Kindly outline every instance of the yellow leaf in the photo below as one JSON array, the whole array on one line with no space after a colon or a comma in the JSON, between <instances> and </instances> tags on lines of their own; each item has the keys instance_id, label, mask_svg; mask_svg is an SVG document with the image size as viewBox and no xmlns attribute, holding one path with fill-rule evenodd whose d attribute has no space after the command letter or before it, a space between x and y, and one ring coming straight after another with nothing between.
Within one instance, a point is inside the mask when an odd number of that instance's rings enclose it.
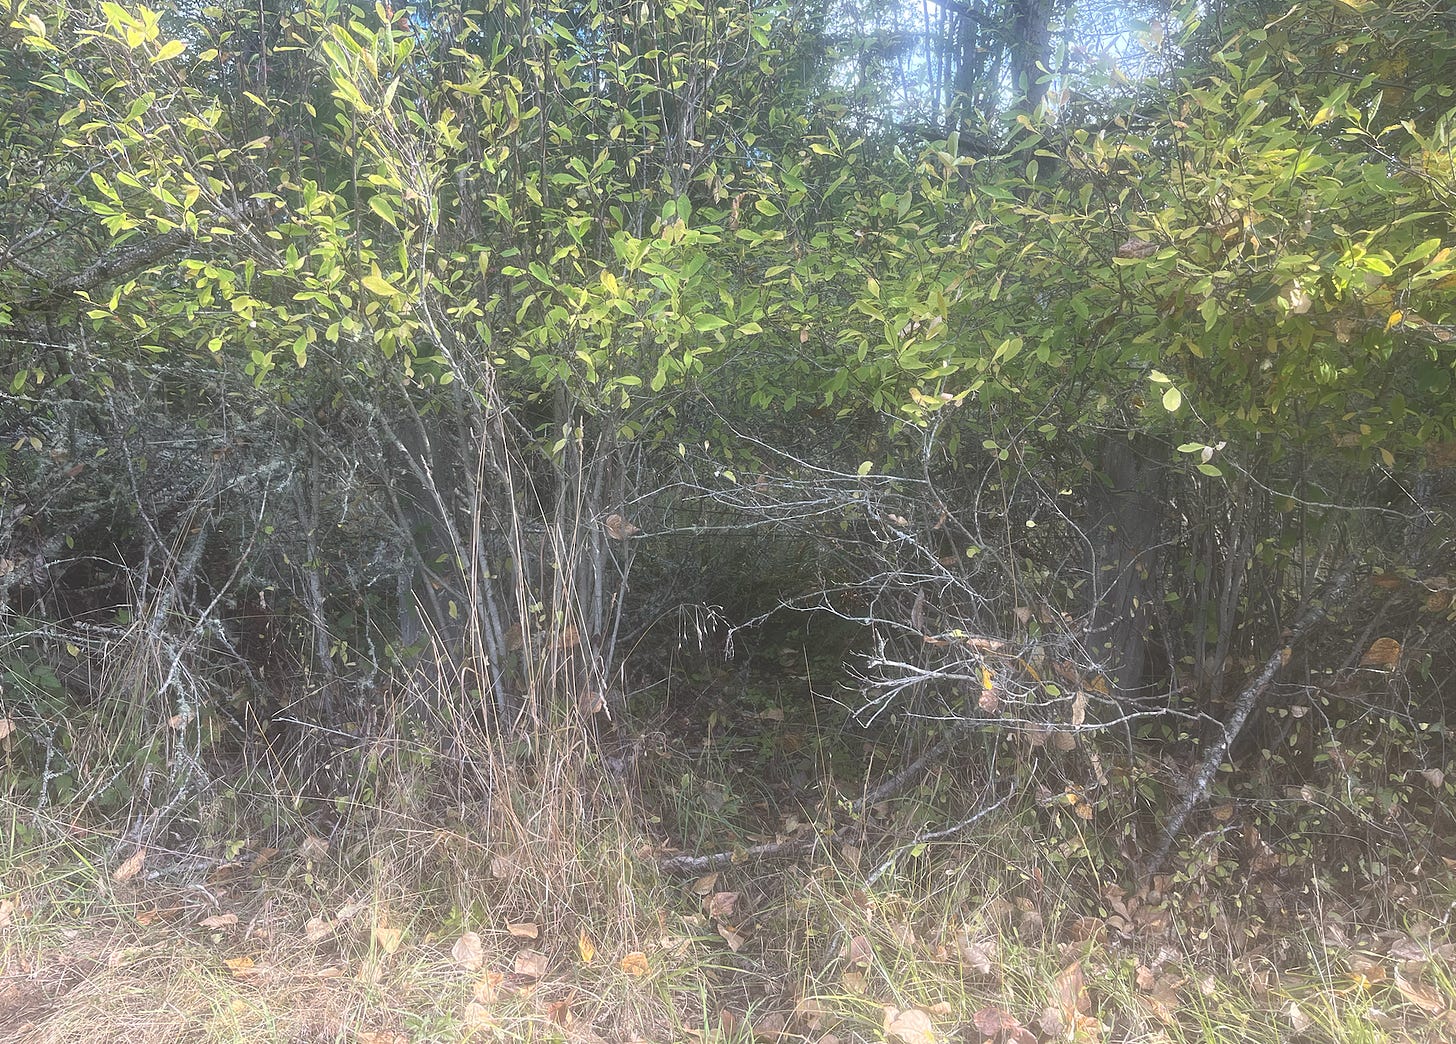
<instances>
[{"instance_id":1,"label":"yellow leaf","mask_svg":"<svg viewBox=\"0 0 1456 1044\"><path fill-rule=\"evenodd\" d=\"M398 296L401 292L384 278L375 272L361 278L362 285L373 293L380 296Z\"/></svg>"},{"instance_id":2,"label":"yellow leaf","mask_svg":"<svg viewBox=\"0 0 1456 1044\"><path fill-rule=\"evenodd\" d=\"M146 858L146 849L139 849L114 870L112 876L113 880L119 883L123 883L132 879L139 873L143 866Z\"/></svg>"},{"instance_id":3,"label":"yellow leaf","mask_svg":"<svg viewBox=\"0 0 1456 1044\"><path fill-rule=\"evenodd\" d=\"M646 955L640 951L634 951L624 956L620 963L621 970L628 974L639 978L648 974L650 967Z\"/></svg>"},{"instance_id":4,"label":"yellow leaf","mask_svg":"<svg viewBox=\"0 0 1456 1044\"><path fill-rule=\"evenodd\" d=\"M578 949L580 957L583 963L587 964L591 964L596 954L596 946L594 942L584 929L580 931L578 941Z\"/></svg>"},{"instance_id":5,"label":"yellow leaf","mask_svg":"<svg viewBox=\"0 0 1456 1044\"><path fill-rule=\"evenodd\" d=\"M1404 317L1404 312L1398 309L1391 313L1384 328L1388 331L1401 323Z\"/></svg>"},{"instance_id":6,"label":"yellow leaf","mask_svg":"<svg viewBox=\"0 0 1456 1044\"><path fill-rule=\"evenodd\" d=\"M154 63L165 61L172 59L183 53L185 46L184 42L180 40L172 40L162 46L157 53L151 60Z\"/></svg>"},{"instance_id":7,"label":"yellow leaf","mask_svg":"<svg viewBox=\"0 0 1456 1044\"><path fill-rule=\"evenodd\" d=\"M393 955L398 949L404 933L404 929L379 925L374 928L373 935L376 944L387 954Z\"/></svg>"},{"instance_id":8,"label":"yellow leaf","mask_svg":"<svg viewBox=\"0 0 1456 1044\"><path fill-rule=\"evenodd\" d=\"M245 956L225 960L224 963L234 978L246 978L254 974L256 967L254 959L250 957Z\"/></svg>"}]
</instances>

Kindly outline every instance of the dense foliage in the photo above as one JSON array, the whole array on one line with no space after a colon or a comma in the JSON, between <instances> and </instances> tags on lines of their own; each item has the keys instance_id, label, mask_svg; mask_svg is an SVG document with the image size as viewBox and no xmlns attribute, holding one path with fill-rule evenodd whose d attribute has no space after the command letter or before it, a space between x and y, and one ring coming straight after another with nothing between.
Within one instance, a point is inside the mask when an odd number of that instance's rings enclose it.
<instances>
[{"instance_id":1,"label":"dense foliage","mask_svg":"<svg viewBox=\"0 0 1456 1044\"><path fill-rule=\"evenodd\" d=\"M1427 729L1444 713L1452 648L1448 526L1453 499L1456 45L1449 11L1412 0L1148 10L1124 25L1108 10L1037 0L906 9L848 4L489 2L365 8L328 0L175 8L0 0L0 356L4 361L0 584L5 702L43 802L77 795L88 774L65 731L73 708L126 707L146 760L169 765L270 719L325 721L365 733L380 691L432 647L441 702L470 706L508 732L611 705L649 670L662 618L692 603L730 607L736 624L796 608L845 620L863 716L902 710L1068 730L1141 722L1177 742L1211 734L1271 653L1293 663L1273 706L1319 711L1322 728L1365 714ZM1326 597L1346 622L1312 644L1290 631L1301 609Z\"/></svg>"}]
</instances>

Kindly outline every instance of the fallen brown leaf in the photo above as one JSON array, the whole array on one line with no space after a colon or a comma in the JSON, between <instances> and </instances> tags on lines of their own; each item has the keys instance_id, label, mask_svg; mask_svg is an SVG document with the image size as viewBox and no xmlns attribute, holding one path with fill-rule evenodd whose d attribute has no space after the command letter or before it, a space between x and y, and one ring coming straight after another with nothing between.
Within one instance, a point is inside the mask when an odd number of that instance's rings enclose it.
<instances>
[{"instance_id":1,"label":"fallen brown leaf","mask_svg":"<svg viewBox=\"0 0 1456 1044\"><path fill-rule=\"evenodd\" d=\"M646 955L640 951L633 951L624 956L620 962L620 969L629 975L640 978L647 975L651 969Z\"/></svg>"},{"instance_id":2,"label":"fallen brown leaf","mask_svg":"<svg viewBox=\"0 0 1456 1044\"><path fill-rule=\"evenodd\" d=\"M205 928L220 928L232 926L237 924L239 919L236 913L229 912L210 916L198 922L199 926Z\"/></svg>"},{"instance_id":3,"label":"fallen brown leaf","mask_svg":"<svg viewBox=\"0 0 1456 1044\"><path fill-rule=\"evenodd\" d=\"M902 1010L887 1006L884 1010L884 1028L887 1037L902 1044L937 1044L938 1039L934 1031L933 1021L928 1013L918 1008Z\"/></svg>"},{"instance_id":4,"label":"fallen brown leaf","mask_svg":"<svg viewBox=\"0 0 1456 1044\"><path fill-rule=\"evenodd\" d=\"M510 935L518 938L535 939L539 938L539 926L533 922L516 922L507 924L507 929Z\"/></svg>"},{"instance_id":5,"label":"fallen brown leaf","mask_svg":"<svg viewBox=\"0 0 1456 1044\"><path fill-rule=\"evenodd\" d=\"M517 975L538 979L545 976L549 968L549 960L546 954L534 949L526 949L521 951L516 955L514 963L514 970Z\"/></svg>"},{"instance_id":6,"label":"fallen brown leaf","mask_svg":"<svg viewBox=\"0 0 1456 1044\"><path fill-rule=\"evenodd\" d=\"M707 913L710 918L721 920L732 916L740 894L736 892L716 892L707 898L704 905Z\"/></svg>"},{"instance_id":7,"label":"fallen brown leaf","mask_svg":"<svg viewBox=\"0 0 1456 1044\"><path fill-rule=\"evenodd\" d=\"M468 971L477 971L483 966L484 960L482 940L478 933L471 931L466 931L457 939L452 948L451 955L454 962L458 967Z\"/></svg>"}]
</instances>

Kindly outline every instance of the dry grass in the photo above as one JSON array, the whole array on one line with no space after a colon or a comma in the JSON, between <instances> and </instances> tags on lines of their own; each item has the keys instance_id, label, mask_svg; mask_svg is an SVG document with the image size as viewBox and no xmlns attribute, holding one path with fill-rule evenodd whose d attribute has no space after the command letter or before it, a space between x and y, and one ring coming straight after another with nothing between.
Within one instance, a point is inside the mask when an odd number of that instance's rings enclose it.
<instances>
[{"instance_id":1,"label":"dry grass","mask_svg":"<svg viewBox=\"0 0 1456 1044\"><path fill-rule=\"evenodd\" d=\"M1328 888L1318 867L1308 868L1302 892L1283 879L1289 910L1278 918L1252 915L1243 881L1216 886L1196 871L1136 886L1087 844L1097 824L1029 800L978 826L975 836L905 855L870 888L865 881L907 825L950 816L977 798L948 773L894 802L875 842L798 822L831 808L764 809L763 763L721 753L654 748L630 783L604 770L592 734L570 713L546 721L529 746L486 733L463 711L409 720L402 697L351 781L318 815L309 797L254 771L233 779L210 850L200 840L154 845L134 875L122 869L133 850L101 823L36 814L14 793L0 804L0 1040L7 1044L236 1042L399 1044L470 1041L653 1042L1051 1042L1431 1044L1456 1038L1456 952L1449 939L1456 884L1445 866L1408 874L1364 906ZM778 867L741 865L690 882L663 878L656 868L666 818L679 838L755 838L765 829L821 829L813 858Z\"/></svg>"}]
</instances>

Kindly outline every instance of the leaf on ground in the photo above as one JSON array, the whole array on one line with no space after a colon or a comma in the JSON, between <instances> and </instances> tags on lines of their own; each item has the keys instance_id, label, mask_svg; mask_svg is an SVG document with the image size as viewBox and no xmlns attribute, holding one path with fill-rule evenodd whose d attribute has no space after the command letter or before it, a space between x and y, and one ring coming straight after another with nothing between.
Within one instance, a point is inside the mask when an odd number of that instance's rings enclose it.
<instances>
[{"instance_id":1,"label":"leaf on ground","mask_svg":"<svg viewBox=\"0 0 1456 1044\"><path fill-rule=\"evenodd\" d=\"M725 941L732 952L736 953L740 951L746 943L746 937L733 928L727 925L719 924L716 931Z\"/></svg>"},{"instance_id":2,"label":"leaf on ground","mask_svg":"<svg viewBox=\"0 0 1456 1044\"><path fill-rule=\"evenodd\" d=\"M1402 968L1397 968L1393 980L1395 987L1405 999L1431 1015L1440 1015L1446 1012L1448 1006L1436 990L1421 981L1420 973L1424 969L1419 967L1414 975L1408 975Z\"/></svg>"},{"instance_id":3,"label":"leaf on ground","mask_svg":"<svg viewBox=\"0 0 1456 1044\"><path fill-rule=\"evenodd\" d=\"M546 954L540 951L532 949L524 949L517 954L514 963L514 974L532 978L539 979L545 976L549 968L549 960Z\"/></svg>"},{"instance_id":4,"label":"leaf on ground","mask_svg":"<svg viewBox=\"0 0 1456 1044\"><path fill-rule=\"evenodd\" d=\"M848 993L861 996L867 992L867 984L864 974L858 971L846 971L841 977L841 983Z\"/></svg>"},{"instance_id":5,"label":"leaf on ground","mask_svg":"<svg viewBox=\"0 0 1456 1044\"><path fill-rule=\"evenodd\" d=\"M690 887L695 894L701 897L705 897L713 892L719 878L719 873L715 872L703 876L695 880Z\"/></svg>"},{"instance_id":6,"label":"leaf on ground","mask_svg":"<svg viewBox=\"0 0 1456 1044\"><path fill-rule=\"evenodd\" d=\"M884 1010L884 1030L888 1038L901 1044L938 1044L932 1019L928 1013L918 1008L902 1010L886 1006Z\"/></svg>"},{"instance_id":7,"label":"leaf on ground","mask_svg":"<svg viewBox=\"0 0 1456 1044\"><path fill-rule=\"evenodd\" d=\"M777 1013L769 1013L759 1018L752 1023L751 1031L755 1041L763 1041L776 1044L787 1036L787 1020L784 1015Z\"/></svg>"},{"instance_id":8,"label":"leaf on ground","mask_svg":"<svg viewBox=\"0 0 1456 1044\"><path fill-rule=\"evenodd\" d=\"M873 957L873 948L867 937L860 933L849 938L844 945L842 954L852 966L863 968L869 965Z\"/></svg>"},{"instance_id":9,"label":"leaf on ground","mask_svg":"<svg viewBox=\"0 0 1456 1044\"><path fill-rule=\"evenodd\" d=\"M707 898L704 903L706 911L709 917L718 920L727 918L733 915L740 893L734 892L716 892Z\"/></svg>"},{"instance_id":10,"label":"leaf on ground","mask_svg":"<svg viewBox=\"0 0 1456 1044\"><path fill-rule=\"evenodd\" d=\"M239 919L236 913L229 912L210 916L205 918L198 922L199 926L205 928L222 928L236 925Z\"/></svg>"},{"instance_id":11,"label":"leaf on ground","mask_svg":"<svg viewBox=\"0 0 1456 1044\"><path fill-rule=\"evenodd\" d=\"M308 919L304 927L304 935L306 940L311 943L318 943L330 936L335 928L335 921L323 917L315 916Z\"/></svg>"},{"instance_id":12,"label":"leaf on ground","mask_svg":"<svg viewBox=\"0 0 1456 1044\"><path fill-rule=\"evenodd\" d=\"M243 956L224 960L224 963L234 978L243 979L254 976L259 973L255 960L251 957Z\"/></svg>"},{"instance_id":13,"label":"leaf on ground","mask_svg":"<svg viewBox=\"0 0 1456 1044\"><path fill-rule=\"evenodd\" d=\"M517 938L536 939L540 936L539 927L535 922L516 922L507 924L507 929L510 935Z\"/></svg>"},{"instance_id":14,"label":"leaf on ground","mask_svg":"<svg viewBox=\"0 0 1456 1044\"><path fill-rule=\"evenodd\" d=\"M640 951L633 951L624 956L620 962L620 969L633 977L642 977L647 975L651 969L646 955Z\"/></svg>"},{"instance_id":15,"label":"leaf on ground","mask_svg":"<svg viewBox=\"0 0 1456 1044\"><path fill-rule=\"evenodd\" d=\"M145 848L139 848L136 852L120 864L112 873L113 880L119 883L123 883L132 879L141 871L146 859L146 852Z\"/></svg>"},{"instance_id":16,"label":"leaf on ground","mask_svg":"<svg viewBox=\"0 0 1456 1044\"><path fill-rule=\"evenodd\" d=\"M457 939L452 948L451 955L454 962L458 967L468 971L475 971L480 969L484 962L484 955L481 937L475 931L466 931Z\"/></svg>"},{"instance_id":17,"label":"leaf on ground","mask_svg":"<svg viewBox=\"0 0 1456 1044\"><path fill-rule=\"evenodd\" d=\"M545 1013L548 1020L554 1025L564 1029L568 1027L576 1020L571 1007L575 996L556 999L545 1006Z\"/></svg>"},{"instance_id":18,"label":"leaf on ground","mask_svg":"<svg viewBox=\"0 0 1456 1044\"><path fill-rule=\"evenodd\" d=\"M15 901L9 898L0 900L0 931L8 926L17 907Z\"/></svg>"},{"instance_id":19,"label":"leaf on ground","mask_svg":"<svg viewBox=\"0 0 1456 1044\"><path fill-rule=\"evenodd\" d=\"M405 929L383 925L376 925L373 930L373 938L376 945L386 954L392 955L399 949Z\"/></svg>"},{"instance_id":20,"label":"leaf on ground","mask_svg":"<svg viewBox=\"0 0 1456 1044\"><path fill-rule=\"evenodd\" d=\"M316 861L323 858L327 854L329 844L327 839L319 836L310 834L303 839L298 850L298 855L306 860Z\"/></svg>"},{"instance_id":21,"label":"leaf on ground","mask_svg":"<svg viewBox=\"0 0 1456 1044\"><path fill-rule=\"evenodd\" d=\"M1012 1015L995 1006L987 1006L976 1012L972 1017L973 1024L984 1039L995 1039L1003 1035L1007 1044L1036 1044L1037 1036Z\"/></svg>"},{"instance_id":22,"label":"leaf on ground","mask_svg":"<svg viewBox=\"0 0 1456 1044\"><path fill-rule=\"evenodd\" d=\"M578 951L581 961L585 964L591 964L597 952L596 944L588 933L583 928L579 933L578 942Z\"/></svg>"},{"instance_id":23,"label":"leaf on ground","mask_svg":"<svg viewBox=\"0 0 1456 1044\"><path fill-rule=\"evenodd\" d=\"M472 1000L466 1004L463 1020L466 1028L472 1030L490 1029L495 1026L489 1008L480 1002Z\"/></svg>"},{"instance_id":24,"label":"leaf on ground","mask_svg":"<svg viewBox=\"0 0 1456 1044\"><path fill-rule=\"evenodd\" d=\"M475 1002L484 1005L493 1004L498 996L499 988L504 980L504 976L500 972L490 971L472 985L472 996Z\"/></svg>"}]
</instances>

